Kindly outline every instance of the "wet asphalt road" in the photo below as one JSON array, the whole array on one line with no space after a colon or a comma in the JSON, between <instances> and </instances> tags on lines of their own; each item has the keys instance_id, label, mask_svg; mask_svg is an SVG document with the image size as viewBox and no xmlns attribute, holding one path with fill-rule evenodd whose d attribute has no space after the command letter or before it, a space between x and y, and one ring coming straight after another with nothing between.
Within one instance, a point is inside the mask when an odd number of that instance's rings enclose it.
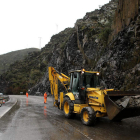
<instances>
[{"instance_id":1,"label":"wet asphalt road","mask_svg":"<svg viewBox=\"0 0 140 140\"><path fill-rule=\"evenodd\" d=\"M24 96L11 96L11 98L17 98L18 100L18 104L15 109L15 110L8 114L4 117L0 119L0 140L90 140L140 140L140 117L131 118L122 120L121 122L112 122L107 119L109 118L100 118L98 122L95 126L90 127L82 125L81 120L80 122L80 117L77 115L75 119L66 119L64 116L62 111L53 106L52 98L48 98L47 104L43 104L43 97L35 96L29 96L28 99Z\"/></svg>"}]
</instances>

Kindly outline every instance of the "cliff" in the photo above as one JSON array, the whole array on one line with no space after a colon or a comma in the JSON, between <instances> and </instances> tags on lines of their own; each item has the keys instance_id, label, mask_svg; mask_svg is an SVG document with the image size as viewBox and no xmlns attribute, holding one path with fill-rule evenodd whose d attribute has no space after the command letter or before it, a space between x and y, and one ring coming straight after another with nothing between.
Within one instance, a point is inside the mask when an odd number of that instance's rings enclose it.
<instances>
[{"instance_id":1,"label":"cliff","mask_svg":"<svg viewBox=\"0 0 140 140\"><path fill-rule=\"evenodd\" d=\"M120 32L123 29L130 24L131 21L135 20L139 13L139 9L140 1L138 0L119 0L118 2L118 6L116 11L115 14L113 23L112 28L114 31L113 30L113 35L117 35L119 31Z\"/></svg>"}]
</instances>

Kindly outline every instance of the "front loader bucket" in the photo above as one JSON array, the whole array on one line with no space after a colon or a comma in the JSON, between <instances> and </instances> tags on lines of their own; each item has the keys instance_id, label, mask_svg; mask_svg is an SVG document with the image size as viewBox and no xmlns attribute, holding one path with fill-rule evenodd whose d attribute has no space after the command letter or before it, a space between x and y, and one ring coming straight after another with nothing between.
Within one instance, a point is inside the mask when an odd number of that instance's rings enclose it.
<instances>
[{"instance_id":1,"label":"front loader bucket","mask_svg":"<svg viewBox=\"0 0 140 140\"><path fill-rule=\"evenodd\" d=\"M140 107L127 107L127 105L126 103L126 107L121 107L115 103L116 100L121 98L125 96L133 96L140 95L140 92L123 91L108 91L106 96L105 97L105 102L106 106L107 114L110 120L115 120L113 121L121 120L125 118L133 117L138 116L140 115Z\"/></svg>"}]
</instances>

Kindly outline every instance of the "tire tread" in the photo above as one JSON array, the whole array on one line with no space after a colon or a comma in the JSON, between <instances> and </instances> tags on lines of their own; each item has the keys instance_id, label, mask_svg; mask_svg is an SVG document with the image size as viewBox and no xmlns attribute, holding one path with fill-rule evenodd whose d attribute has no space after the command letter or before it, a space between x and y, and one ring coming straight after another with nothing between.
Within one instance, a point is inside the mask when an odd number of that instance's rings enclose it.
<instances>
[{"instance_id":1,"label":"tire tread","mask_svg":"<svg viewBox=\"0 0 140 140\"><path fill-rule=\"evenodd\" d=\"M84 125L89 125L87 126L94 125L96 124L96 112L90 107L84 107L81 112L81 120ZM87 111L89 115L89 120L86 122L84 121L83 116L83 112L86 111Z\"/></svg>"}]
</instances>

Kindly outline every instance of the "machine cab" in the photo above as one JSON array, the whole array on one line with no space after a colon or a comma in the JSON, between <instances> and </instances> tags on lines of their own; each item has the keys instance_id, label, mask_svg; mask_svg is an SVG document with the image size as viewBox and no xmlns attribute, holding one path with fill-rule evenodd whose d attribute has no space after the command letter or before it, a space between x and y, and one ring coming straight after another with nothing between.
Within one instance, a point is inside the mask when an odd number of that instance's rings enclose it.
<instances>
[{"instance_id":1,"label":"machine cab","mask_svg":"<svg viewBox=\"0 0 140 140\"><path fill-rule=\"evenodd\" d=\"M76 71L72 71L70 74L70 90L73 94L75 97L75 103L79 104L83 104L86 103L86 89L89 88L96 88L99 84L100 86L99 81L99 72L94 72L82 70L78 70Z\"/></svg>"}]
</instances>

